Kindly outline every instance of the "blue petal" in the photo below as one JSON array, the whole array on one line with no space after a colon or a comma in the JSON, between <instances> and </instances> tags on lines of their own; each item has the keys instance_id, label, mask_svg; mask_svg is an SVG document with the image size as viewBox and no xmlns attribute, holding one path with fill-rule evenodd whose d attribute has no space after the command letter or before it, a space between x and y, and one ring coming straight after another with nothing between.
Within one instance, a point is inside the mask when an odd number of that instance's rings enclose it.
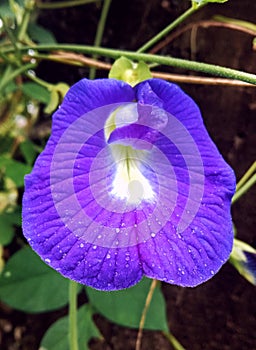
<instances>
[{"instance_id":1,"label":"blue petal","mask_svg":"<svg viewBox=\"0 0 256 350\"><path fill-rule=\"evenodd\" d=\"M205 281L214 275L228 258L232 249L233 237L232 223L230 212L230 202L235 189L235 180L233 172L224 160L211 140L203 124L199 109L190 97L189 97L177 86L157 79L153 79L137 85L136 89L138 102L147 104L158 103L155 94L161 102L160 106L180 121L194 141L201 158L204 174L204 185L201 198L196 198L199 190L196 174L200 169L199 158L185 146L189 139L187 134L173 129L169 139L173 139L176 132L175 145L178 149L183 150L180 154L171 143L167 144L165 139L159 141L159 147L168 155L177 175L177 182L182 184L177 201L175 210L163 230L153 239L140 246L140 255L142 256L144 273L149 277L184 286L194 286ZM185 176L185 172L180 170L185 169L196 178L194 182L188 182L189 178ZM194 207L198 208L192 214L188 212ZM177 230L180 224L186 229ZM183 198L187 196L187 203L191 202L188 206ZM184 225L185 221L189 222L189 226ZM188 210L184 214L184 210L187 205ZM191 161L188 168L188 160ZM198 172L199 178L202 174Z\"/></svg>"}]
</instances>

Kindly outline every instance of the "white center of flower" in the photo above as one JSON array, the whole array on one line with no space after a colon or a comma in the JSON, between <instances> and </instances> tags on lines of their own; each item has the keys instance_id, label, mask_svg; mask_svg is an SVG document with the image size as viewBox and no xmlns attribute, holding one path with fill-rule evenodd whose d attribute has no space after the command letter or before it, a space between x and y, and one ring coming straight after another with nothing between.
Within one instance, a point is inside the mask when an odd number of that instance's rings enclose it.
<instances>
[{"instance_id":1,"label":"white center of flower","mask_svg":"<svg viewBox=\"0 0 256 350\"><path fill-rule=\"evenodd\" d=\"M139 204L142 200L151 201L154 197L154 192L148 180L141 172L139 168L140 163L142 160L145 152L136 150L129 146L113 145L112 148L112 154L113 154L117 164L115 178L114 176L113 186L111 194L121 199L125 199L127 202L127 204Z\"/></svg>"},{"instance_id":2,"label":"white center of flower","mask_svg":"<svg viewBox=\"0 0 256 350\"><path fill-rule=\"evenodd\" d=\"M137 205L144 201L153 201L155 194L148 179L141 173L141 165L142 165L146 155L146 151L133 148L133 147L115 143L110 145L112 154L116 165L116 170L112 186L111 194L123 200L126 200L127 204ZM105 137L108 139L112 131L118 128L134 123L138 120L137 106L134 102L119 108L111 114L106 123L105 130Z\"/></svg>"}]
</instances>

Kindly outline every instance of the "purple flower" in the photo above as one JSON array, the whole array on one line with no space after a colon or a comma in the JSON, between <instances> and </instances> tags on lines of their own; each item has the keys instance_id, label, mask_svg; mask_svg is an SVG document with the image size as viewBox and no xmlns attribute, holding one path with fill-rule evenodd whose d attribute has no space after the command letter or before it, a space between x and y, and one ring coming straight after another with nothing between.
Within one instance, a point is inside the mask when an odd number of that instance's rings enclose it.
<instances>
[{"instance_id":1,"label":"purple flower","mask_svg":"<svg viewBox=\"0 0 256 350\"><path fill-rule=\"evenodd\" d=\"M230 201L235 189L235 179L231 169L222 158L205 129L198 107L178 86L158 79L144 81L133 88L124 82L111 79L105 79L92 81L83 79L70 89L61 106L53 117L52 134L44 150L37 160L31 174L26 176L23 203L23 226L24 234L31 246L45 262L65 276L100 290L116 290L129 287L139 282L143 275L170 283L185 286L195 286L211 278L228 258L232 249L233 235L230 212Z\"/></svg>"}]
</instances>

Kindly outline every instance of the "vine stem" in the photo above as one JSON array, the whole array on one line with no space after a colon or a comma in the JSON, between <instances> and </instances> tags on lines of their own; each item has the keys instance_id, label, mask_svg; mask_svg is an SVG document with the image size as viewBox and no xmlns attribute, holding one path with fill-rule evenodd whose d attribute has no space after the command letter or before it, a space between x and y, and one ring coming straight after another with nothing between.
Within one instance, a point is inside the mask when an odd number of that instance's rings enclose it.
<instances>
[{"instance_id":1,"label":"vine stem","mask_svg":"<svg viewBox=\"0 0 256 350\"><path fill-rule=\"evenodd\" d=\"M95 47L99 47L101 43L105 26L108 13L110 5L111 5L111 0L104 0L103 6L100 18L98 25L96 34L94 44ZM89 76L90 79L95 79L96 69L95 67L91 67L90 69ZM92 57L95 59L98 57L95 55Z\"/></svg>"},{"instance_id":2,"label":"vine stem","mask_svg":"<svg viewBox=\"0 0 256 350\"><path fill-rule=\"evenodd\" d=\"M7 67L6 74L4 74L2 79L0 81L0 91L3 90L3 89L10 81L14 79L18 76L31 69L35 68L35 64L32 64L32 63L23 66L14 71L10 71L7 69L11 67L9 66Z\"/></svg>"},{"instance_id":3,"label":"vine stem","mask_svg":"<svg viewBox=\"0 0 256 350\"><path fill-rule=\"evenodd\" d=\"M204 63L182 59L157 55L148 54L144 53L137 53L129 51L122 50L118 50L106 48L89 46L83 45L61 44L56 45L52 44L47 45L45 44L39 44L41 45L27 46L23 46L19 48L20 52L28 51L29 49L40 50L57 51L55 50L71 51L89 54L92 55L94 54L112 58L114 59L118 58L122 56L126 57L132 60L143 61L150 63L156 63L162 65L166 65L205 73L243 81L254 84L256 84L256 75L254 74L241 71L229 68L211 64ZM14 48L8 48L2 50L4 54L13 52Z\"/></svg>"},{"instance_id":4,"label":"vine stem","mask_svg":"<svg viewBox=\"0 0 256 350\"><path fill-rule=\"evenodd\" d=\"M175 337L169 332L163 332L164 335L172 345L175 350L185 350L185 349Z\"/></svg>"},{"instance_id":5,"label":"vine stem","mask_svg":"<svg viewBox=\"0 0 256 350\"><path fill-rule=\"evenodd\" d=\"M242 196L256 183L256 173L241 187L240 188L234 195L232 199L232 204L233 204Z\"/></svg>"},{"instance_id":6,"label":"vine stem","mask_svg":"<svg viewBox=\"0 0 256 350\"><path fill-rule=\"evenodd\" d=\"M151 71L152 77L167 80L174 82L183 83L194 84L213 85L224 86L249 87L256 88L256 85L244 82L238 80L221 78L216 78L197 76L191 76L178 74L174 74L157 71ZM70 52L59 53L57 54L46 55L40 54L34 54L33 57L40 60L47 60L69 65L78 66L85 66L94 67L97 69L110 70L112 66L110 63L108 63ZM28 61L32 58L30 57L23 56L23 60L24 62Z\"/></svg>"},{"instance_id":7,"label":"vine stem","mask_svg":"<svg viewBox=\"0 0 256 350\"><path fill-rule=\"evenodd\" d=\"M254 161L254 162L251 166L246 172L237 184L236 188L237 192L247 181L256 171L256 161Z\"/></svg>"},{"instance_id":8,"label":"vine stem","mask_svg":"<svg viewBox=\"0 0 256 350\"><path fill-rule=\"evenodd\" d=\"M78 342L77 321L77 283L71 280L70 279L69 286L69 340L70 350L78 350Z\"/></svg>"},{"instance_id":9,"label":"vine stem","mask_svg":"<svg viewBox=\"0 0 256 350\"><path fill-rule=\"evenodd\" d=\"M149 290L145 303L144 309L143 309L140 321L139 328L136 341L135 350L140 350L143 330L145 323L147 313L152 300L153 295L155 290L158 283L159 282L155 279L153 279L151 284Z\"/></svg>"},{"instance_id":10,"label":"vine stem","mask_svg":"<svg viewBox=\"0 0 256 350\"><path fill-rule=\"evenodd\" d=\"M60 9L69 7L78 6L95 2L99 1L97 0L72 0L70 1L61 1L49 3L41 2L42 1L37 1L36 6L37 8L42 9Z\"/></svg>"},{"instance_id":11,"label":"vine stem","mask_svg":"<svg viewBox=\"0 0 256 350\"><path fill-rule=\"evenodd\" d=\"M152 46L160 40L176 27L181 23L187 18L200 8L204 6L205 4L203 5L199 5L197 6L193 5L186 11L180 16L155 36L146 43L136 51L139 53L141 53L146 51Z\"/></svg>"}]
</instances>

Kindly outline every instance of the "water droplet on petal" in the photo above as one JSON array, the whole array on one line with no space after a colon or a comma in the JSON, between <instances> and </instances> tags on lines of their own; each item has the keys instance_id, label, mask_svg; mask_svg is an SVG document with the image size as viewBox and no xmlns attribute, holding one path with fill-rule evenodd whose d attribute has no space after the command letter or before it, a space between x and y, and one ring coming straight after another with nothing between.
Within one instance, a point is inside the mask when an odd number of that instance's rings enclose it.
<instances>
[{"instance_id":1,"label":"water droplet on petal","mask_svg":"<svg viewBox=\"0 0 256 350\"><path fill-rule=\"evenodd\" d=\"M46 263L50 263L52 261L48 258L46 258L45 261Z\"/></svg>"},{"instance_id":2,"label":"water droplet on petal","mask_svg":"<svg viewBox=\"0 0 256 350\"><path fill-rule=\"evenodd\" d=\"M106 259L110 259L111 257L110 253L109 255L108 253L106 256Z\"/></svg>"},{"instance_id":3,"label":"water droplet on petal","mask_svg":"<svg viewBox=\"0 0 256 350\"><path fill-rule=\"evenodd\" d=\"M157 235L153 232L151 234L152 239L153 238Z\"/></svg>"},{"instance_id":4,"label":"water droplet on petal","mask_svg":"<svg viewBox=\"0 0 256 350\"><path fill-rule=\"evenodd\" d=\"M97 246L95 245L92 247L95 251L97 248Z\"/></svg>"},{"instance_id":5,"label":"water droplet on petal","mask_svg":"<svg viewBox=\"0 0 256 350\"><path fill-rule=\"evenodd\" d=\"M83 242L82 244L81 242L79 246L81 247L79 248L81 248L85 247L84 246Z\"/></svg>"}]
</instances>

